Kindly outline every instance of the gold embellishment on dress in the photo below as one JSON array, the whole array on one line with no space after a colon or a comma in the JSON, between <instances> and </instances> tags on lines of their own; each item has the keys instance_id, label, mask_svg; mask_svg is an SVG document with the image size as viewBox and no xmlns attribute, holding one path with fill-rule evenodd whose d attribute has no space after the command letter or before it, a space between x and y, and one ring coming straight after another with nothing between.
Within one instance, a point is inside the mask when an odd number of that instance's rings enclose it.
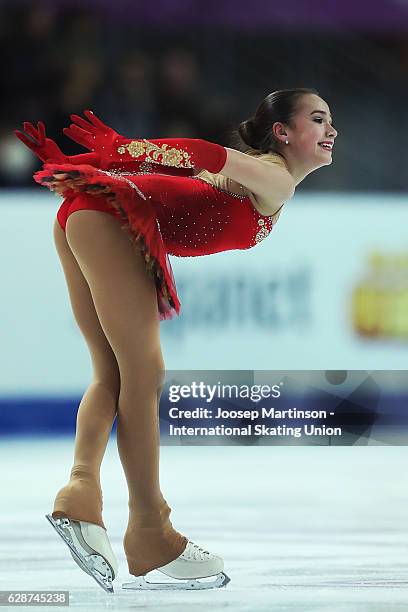
<instances>
[{"instance_id":1,"label":"gold embellishment on dress","mask_svg":"<svg viewBox=\"0 0 408 612\"><path fill-rule=\"evenodd\" d=\"M147 161L145 161L140 164L140 171L146 173L150 173L153 171L153 167L151 163Z\"/></svg>"},{"instance_id":2,"label":"gold embellishment on dress","mask_svg":"<svg viewBox=\"0 0 408 612\"><path fill-rule=\"evenodd\" d=\"M117 152L121 154L128 152L131 157L137 158L146 153L146 159L153 163L182 168L192 168L196 167L192 164L190 154L182 149L172 148L168 148L168 144L163 144L161 147L144 139L140 140L134 140L127 144L122 145L117 148ZM161 160L157 159L161 156Z\"/></svg>"},{"instance_id":3,"label":"gold embellishment on dress","mask_svg":"<svg viewBox=\"0 0 408 612\"><path fill-rule=\"evenodd\" d=\"M258 243L265 239L270 233L272 231L265 224L265 220L263 219L258 219L258 224L260 227L255 237L255 242Z\"/></svg>"}]
</instances>

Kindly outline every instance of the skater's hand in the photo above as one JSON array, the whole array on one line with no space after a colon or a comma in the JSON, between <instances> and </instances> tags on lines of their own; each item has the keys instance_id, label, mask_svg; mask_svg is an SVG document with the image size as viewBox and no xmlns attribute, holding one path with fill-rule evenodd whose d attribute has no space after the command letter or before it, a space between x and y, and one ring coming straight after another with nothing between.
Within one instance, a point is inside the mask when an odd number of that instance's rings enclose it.
<instances>
[{"instance_id":1,"label":"skater's hand","mask_svg":"<svg viewBox=\"0 0 408 612\"><path fill-rule=\"evenodd\" d=\"M107 156L112 150L116 143L125 138L105 124L90 110L85 110L83 114L87 117L88 121L75 114L69 116L73 122L69 127L63 129L63 133L68 137L89 150L97 152L102 156Z\"/></svg>"},{"instance_id":2,"label":"skater's hand","mask_svg":"<svg viewBox=\"0 0 408 612\"><path fill-rule=\"evenodd\" d=\"M57 162L64 162L68 159L63 153L55 141L46 137L45 126L43 122L39 121L37 124L37 128L29 122L23 122L24 133L18 130L14 130L15 135L44 162L48 161Z\"/></svg>"}]
</instances>

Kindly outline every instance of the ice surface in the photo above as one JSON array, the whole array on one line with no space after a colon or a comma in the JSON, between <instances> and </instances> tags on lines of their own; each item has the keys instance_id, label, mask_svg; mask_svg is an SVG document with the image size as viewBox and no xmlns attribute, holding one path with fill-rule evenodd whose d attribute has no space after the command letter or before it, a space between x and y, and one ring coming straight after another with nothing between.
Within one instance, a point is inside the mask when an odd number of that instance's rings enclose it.
<instances>
[{"instance_id":1,"label":"ice surface","mask_svg":"<svg viewBox=\"0 0 408 612\"><path fill-rule=\"evenodd\" d=\"M171 519L175 528L195 542L225 557L225 571L232 580L225 588L206 591L150 592L126 591L121 589L122 582L130 581L122 545L127 519L127 490L114 438L110 440L102 468L102 483L104 494L104 519L120 566L118 578L114 581L115 595L108 595L74 563L67 549L43 516L51 511L55 493L68 479L73 453L73 440L65 438L0 440L0 590L69 590L70 606L76 610L106 609L180 611L194 612L202 609L245 611L329 611L389 612L408 609L407 447L368 446L364 447L166 446L161 447L161 484L163 493L172 510ZM150 577L165 578L156 573Z\"/></svg>"}]
</instances>

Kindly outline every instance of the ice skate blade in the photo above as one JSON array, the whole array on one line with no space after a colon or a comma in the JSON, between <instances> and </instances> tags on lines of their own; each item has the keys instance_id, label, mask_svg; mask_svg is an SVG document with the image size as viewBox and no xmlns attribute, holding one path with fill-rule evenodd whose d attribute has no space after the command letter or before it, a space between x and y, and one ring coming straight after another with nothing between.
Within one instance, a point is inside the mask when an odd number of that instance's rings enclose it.
<instances>
[{"instance_id":1,"label":"ice skate blade","mask_svg":"<svg viewBox=\"0 0 408 612\"><path fill-rule=\"evenodd\" d=\"M209 581L203 582L202 579L172 579L178 582L153 582L146 580L145 576L137 576L135 581L121 584L123 589L136 590L198 590L225 587L231 579L223 572L220 572L213 581Z\"/></svg>"},{"instance_id":2,"label":"ice skate blade","mask_svg":"<svg viewBox=\"0 0 408 612\"><path fill-rule=\"evenodd\" d=\"M45 514L47 519L67 545L73 558L80 568L93 578L107 593L113 594L114 590L112 584L112 578L113 574L112 569L104 557L98 554L87 554L86 556L77 551L69 534L73 529L72 522L67 518L55 519L49 514Z\"/></svg>"}]
</instances>

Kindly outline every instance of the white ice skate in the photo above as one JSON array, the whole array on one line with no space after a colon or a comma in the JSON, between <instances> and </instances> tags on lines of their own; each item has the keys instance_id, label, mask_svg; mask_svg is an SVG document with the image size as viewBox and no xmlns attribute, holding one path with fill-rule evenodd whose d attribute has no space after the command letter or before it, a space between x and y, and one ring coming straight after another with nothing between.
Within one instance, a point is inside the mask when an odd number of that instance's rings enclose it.
<instances>
[{"instance_id":1,"label":"white ice skate","mask_svg":"<svg viewBox=\"0 0 408 612\"><path fill-rule=\"evenodd\" d=\"M179 580L181 582L155 582L146 580L144 576L137 576L135 581L128 583L123 583L121 588L128 589L144 589L148 590L165 589L173 590L186 589L206 589L222 587L230 582L230 578L223 572L224 564L223 560L220 556L210 553L191 541L188 541L186 549L179 557L167 564L156 569L169 577ZM211 581L202 581L197 579L212 577L216 578Z\"/></svg>"},{"instance_id":2,"label":"white ice skate","mask_svg":"<svg viewBox=\"0 0 408 612\"><path fill-rule=\"evenodd\" d=\"M112 549L105 529L98 525L89 522L72 520L67 517L63 517L54 519L49 513L46 517L53 527L68 546L73 558L80 568L93 577L96 581L107 593L114 593L112 582L117 575L118 571L118 564Z\"/></svg>"}]
</instances>

